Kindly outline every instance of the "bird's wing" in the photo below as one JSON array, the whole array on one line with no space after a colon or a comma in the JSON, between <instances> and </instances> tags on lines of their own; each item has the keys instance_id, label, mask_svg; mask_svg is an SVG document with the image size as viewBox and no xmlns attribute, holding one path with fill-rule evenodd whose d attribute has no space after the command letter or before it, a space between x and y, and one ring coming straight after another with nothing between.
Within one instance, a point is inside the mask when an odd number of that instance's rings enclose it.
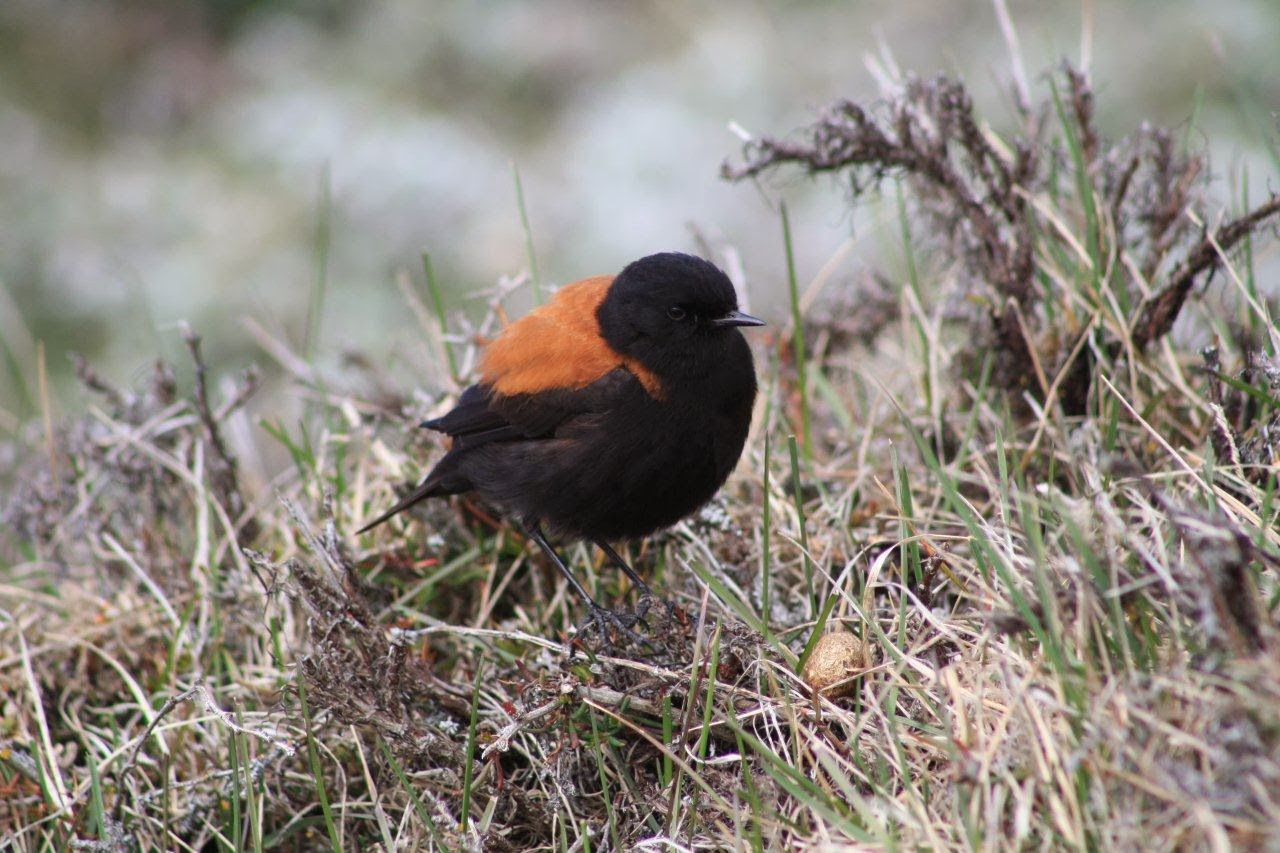
<instances>
[{"instance_id":1,"label":"bird's wing","mask_svg":"<svg viewBox=\"0 0 1280 853\"><path fill-rule=\"evenodd\" d=\"M625 368L615 368L585 387L545 389L534 394L501 395L484 383L470 386L460 398L457 406L441 417L424 422L422 426L444 433L454 439L454 450L466 449L497 441L551 438L564 431L582 419L611 408L622 396L640 389L640 381Z\"/></svg>"},{"instance_id":2,"label":"bird's wing","mask_svg":"<svg viewBox=\"0 0 1280 853\"><path fill-rule=\"evenodd\" d=\"M607 410L626 394L644 394L638 379L624 368L616 368L583 388L547 389L537 393L507 396L499 394L483 382L466 388L455 407L443 416L423 422L421 426L444 433L453 439L453 446L416 488L390 508L358 531L364 533L427 497L454 493L472 488L465 480L456 480L456 463L467 450L494 442L551 438L583 426L598 413Z\"/></svg>"},{"instance_id":3,"label":"bird's wing","mask_svg":"<svg viewBox=\"0 0 1280 853\"><path fill-rule=\"evenodd\" d=\"M441 417L422 422L420 426L441 432L454 438L482 434L492 430L510 426L510 423L490 407L492 392L486 385L477 384L469 387L463 392L454 408Z\"/></svg>"},{"instance_id":4,"label":"bird's wing","mask_svg":"<svg viewBox=\"0 0 1280 853\"><path fill-rule=\"evenodd\" d=\"M511 324L486 349L480 364L481 381L464 392L453 410L422 425L453 437L455 450L498 441L551 437L579 417L604 410L637 383L652 397L662 397L662 389L656 377L641 365L613 350L601 335L596 313L612 282L612 277L600 276L561 287L552 300Z\"/></svg>"}]
</instances>

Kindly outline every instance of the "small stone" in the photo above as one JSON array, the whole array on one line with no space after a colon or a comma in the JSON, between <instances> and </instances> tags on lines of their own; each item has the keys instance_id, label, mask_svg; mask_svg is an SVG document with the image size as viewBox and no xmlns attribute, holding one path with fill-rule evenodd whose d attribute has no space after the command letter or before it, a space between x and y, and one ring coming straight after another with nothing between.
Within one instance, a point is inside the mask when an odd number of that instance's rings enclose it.
<instances>
[{"instance_id":1,"label":"small stone","mask_svg":"<svg viewBox=\"0 0 1280 853\"><path fill-rule=\"evenodd\" d=\"M834 698L852 693L856 686L856 680L850 680L834 688L830 686L849 678L860 670L863 656L863 644L853 633L846 631L835 631L822 637L814 647L801 673L804 680L813 690L829 698Z\"/></svg>"}]
</instances>

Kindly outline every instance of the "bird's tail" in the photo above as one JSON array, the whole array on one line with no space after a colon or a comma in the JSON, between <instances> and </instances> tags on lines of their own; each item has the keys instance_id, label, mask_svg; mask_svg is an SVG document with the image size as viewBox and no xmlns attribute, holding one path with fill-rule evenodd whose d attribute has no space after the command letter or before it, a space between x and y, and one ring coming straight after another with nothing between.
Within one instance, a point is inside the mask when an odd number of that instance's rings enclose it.
<instances>
[{"instance_id":1,"label":"bird's tail","mask_svg":"<svg viewBox=\"0 0 1280 853\"><path fill-rule=\"evenodd\" d=\"M450 493L448 489L442 487L443 476L433 473L412 491L395 503L392 507L358 530L356 535L360 535L385 522L394 516L429 497Z\"/></svg>"}]
</instances>

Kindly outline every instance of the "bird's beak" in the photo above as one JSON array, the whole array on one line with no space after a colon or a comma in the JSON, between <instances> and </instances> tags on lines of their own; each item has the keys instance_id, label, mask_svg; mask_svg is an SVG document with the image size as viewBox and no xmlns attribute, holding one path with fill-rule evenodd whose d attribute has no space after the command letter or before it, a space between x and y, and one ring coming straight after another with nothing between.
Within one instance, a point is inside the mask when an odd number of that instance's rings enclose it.
<instances>
[{"instance_id":1,"label":"bird's beak","mask_svg":"<svg viewBox=\"0 0 1280 853\"><path fill-rule=\"evenodd\" d=\"M765 321L746 313L735 310L721 317L710 320L710 325L716 328L743 327L766 326Z\"/></svg>"}]
</instances>

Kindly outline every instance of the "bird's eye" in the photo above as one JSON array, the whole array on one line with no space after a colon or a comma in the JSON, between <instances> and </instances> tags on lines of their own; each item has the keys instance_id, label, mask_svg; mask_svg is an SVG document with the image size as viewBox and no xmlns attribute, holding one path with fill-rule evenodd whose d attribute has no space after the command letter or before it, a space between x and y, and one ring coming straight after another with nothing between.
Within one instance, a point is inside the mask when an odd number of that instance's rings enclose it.
<instances>
[{"instance_id":1,"label":"bird's eye","mask_svg":"<svg viewBox=\"0 0 1280 853\"><path fill-rule=\"evenodd\" d=\"M679 306L673 306L668 309L668 315L672 320L681 321L685 319L687 315L687 313L685 309Z\"/></svg>"}]
</instances>

